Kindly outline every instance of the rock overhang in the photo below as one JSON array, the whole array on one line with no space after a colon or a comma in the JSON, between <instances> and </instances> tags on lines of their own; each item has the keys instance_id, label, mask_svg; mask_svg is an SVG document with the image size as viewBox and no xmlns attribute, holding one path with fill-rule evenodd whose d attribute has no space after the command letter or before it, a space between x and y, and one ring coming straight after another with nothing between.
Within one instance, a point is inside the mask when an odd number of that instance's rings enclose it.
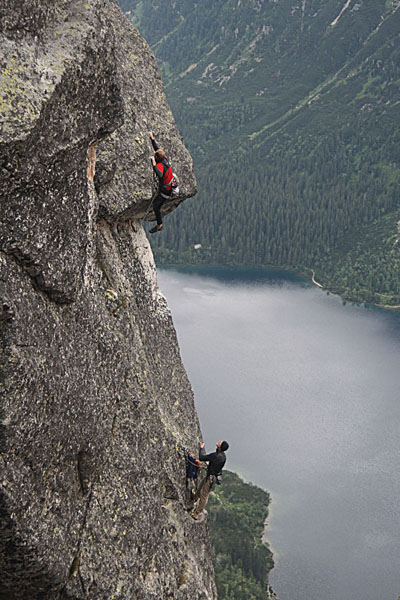
<instances>
[{"instance_id":1,"label":"rock overhang","mask_svg":"<svg viewBox=\"0 0 400 600\"><path fill-rule=\"evenodd\" d=\"M0 215L0 244L3 251L13 256L29 272L37 286L58 303L73 302L79 293L93 246L93 221L99 218L112 222L154 218L151 203L158 187L149 161L152 153L148 132L153 129L180 177L180 195L165 204L164 211L171 212L185 199L196 194L196 182L191 158L178 131L164 93L162 82L153 53L133 25L124 17L116 0L94 0L50 3L44 0L32 3L8 0L0 13L2 30L3 67L0 78L0 105L2 109L2 126L0 130L0 160L1 176L0 193L3 197Z\"/></svg>"}]
</instances>

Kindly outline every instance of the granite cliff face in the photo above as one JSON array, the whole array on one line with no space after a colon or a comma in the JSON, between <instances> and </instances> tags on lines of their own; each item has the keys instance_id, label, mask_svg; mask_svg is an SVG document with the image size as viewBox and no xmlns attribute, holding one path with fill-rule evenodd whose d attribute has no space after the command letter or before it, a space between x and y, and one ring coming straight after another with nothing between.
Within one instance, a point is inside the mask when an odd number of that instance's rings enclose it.
<instances>
[{"instance_id":1,"label":"granite cliff face","mask_svg":"<svg viewBox=\"0 0 400 600\"><path fill-rule=\"evenodd\" d=\"M176 204L195 193L196 186L191 159L180 138L165 98L153 54L135 29L124 18L115 0L4 0L0 9L1 49L0 99L1 115L0 152L1 411L0 502L0 598L19 599L216 599L206 523L194 523L186 511L185 468L179 445L195 446L201 436L192 394L181 360L169 309L157 286L155 268L150 247L139 218L152 218L149 207L156 186L149 161L151 149L146 132L152 128L170 156L183 184Z\"/></svg>"}]
</instances>

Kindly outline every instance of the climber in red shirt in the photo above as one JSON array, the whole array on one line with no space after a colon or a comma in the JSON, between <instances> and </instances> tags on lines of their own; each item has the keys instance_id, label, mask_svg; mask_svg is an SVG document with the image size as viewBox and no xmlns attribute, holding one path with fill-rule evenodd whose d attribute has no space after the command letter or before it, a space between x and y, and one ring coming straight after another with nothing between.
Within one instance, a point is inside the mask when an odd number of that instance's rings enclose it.
<instances>
[{"instance_id":1,"label":"climber in red shirt","mask_svg":"<svg viewBox=\"0 0 400 600\"><path fill-rule=\"evenodd\" d=\"M159 180L159 187L158 192L153 201L153 208L157 221L157 225L150 230L150 233L154 233L161 230L163 226L161 214L161 208L165 201L171 197L172 193L172 186L171 184L174 177L172 170L165 153L159 146L156 141L152 132L150 130L149 135L153 147L155 151L154 155L151 159L153 169Z\"/></svg>"}]
</instances>

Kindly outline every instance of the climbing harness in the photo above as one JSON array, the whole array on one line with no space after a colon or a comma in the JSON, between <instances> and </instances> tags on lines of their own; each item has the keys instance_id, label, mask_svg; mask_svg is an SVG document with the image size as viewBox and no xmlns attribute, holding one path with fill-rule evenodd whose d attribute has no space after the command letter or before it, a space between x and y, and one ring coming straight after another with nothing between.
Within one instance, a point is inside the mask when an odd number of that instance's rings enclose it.
<instances>
[{"instance_id":1,"label":"climbing harness","mask_svg":"<svg viewBox=\"0 0 400 600\"><path fill-rule=\"evenodd\" d=\"M167 200L179 196L179 181L178 177L172 170L172 168L167 161L162 163L164 166L164 171L162 181L160 188L157 193L157 196L159 193L163 199ZM152 197L150 201L145 214L142 218L142 220L145 220L151 210L154 198ZM171 170L172 176L168 183L164 183L164 178L170 168ZM167 195L162 193L162 187L166 188L171 187L171 194Z\"/></svg>"}]
</instances>

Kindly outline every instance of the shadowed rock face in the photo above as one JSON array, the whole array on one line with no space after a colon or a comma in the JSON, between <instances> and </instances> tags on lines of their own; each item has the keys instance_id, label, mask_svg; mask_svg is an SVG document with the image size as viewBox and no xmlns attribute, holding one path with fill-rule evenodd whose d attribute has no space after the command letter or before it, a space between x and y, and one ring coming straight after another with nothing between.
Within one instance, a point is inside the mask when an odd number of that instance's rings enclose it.
<instances>
[{"instance_id":1,"label":"shadowed rock face","mask_svg":"<svg viewBox=\"0 0 400 600\"><path fill-rule=\"evenodd\" d=\"M216 599L206 524L193 522L186 511L185 468L179 445L195 446L201 437L191 389L181 361L169 309L158 289L152 253L139 219L146 214L156 185L150 165L151 148L146 132L152 127L183 182L181 201L196 191L191 159L179 136L165 99L154 57L145 42L124 18L114 0L65 1L5 0L0 10L2 65L0 77L1 130L0 135L0 331L1 335L0 514L0 548L1 556L0 599L84 599Z\"/></svg>"}]
</instances>

